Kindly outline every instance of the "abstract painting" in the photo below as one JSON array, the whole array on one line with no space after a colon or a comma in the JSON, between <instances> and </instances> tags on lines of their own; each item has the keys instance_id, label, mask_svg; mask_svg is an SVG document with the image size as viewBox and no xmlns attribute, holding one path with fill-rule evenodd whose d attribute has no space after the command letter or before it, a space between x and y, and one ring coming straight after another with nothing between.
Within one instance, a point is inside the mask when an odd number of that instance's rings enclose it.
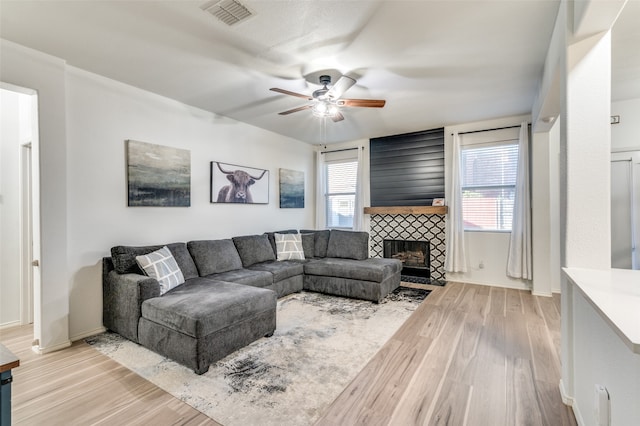
<instances>
[{"instance_id":1,"label":"abstract painting","mask_svg":"<svg viewBox=\"0 0 640 426\"><path fill-rule=\"evenodd\" d=\"M190 206L190 187L191 173L190 154L189 150L175 148L131 140L127 140L128 201L128 206L158 206L162 207L185 206Z\"/></svg>"},{"instance_id":2,"label":"abstract painting","mask_svg":"<svg viewBox=\"0 0 640 426\"><path fill-rule=\"evenodd\" d=\"M210 198L211 203L265 204L269 203L269 170L259 169L212 161L210 164L211 189Z\"/></svg>"},{"instance_id":3,"label":"abstract painting","mask_svg":"<svg viewBox=\"0 0 640 426\"><path fill-rule=\"evenodd\" d=\"M304 172L285 169L280 169L280 208L304 208Z\"/></svg>"}]
</instances>

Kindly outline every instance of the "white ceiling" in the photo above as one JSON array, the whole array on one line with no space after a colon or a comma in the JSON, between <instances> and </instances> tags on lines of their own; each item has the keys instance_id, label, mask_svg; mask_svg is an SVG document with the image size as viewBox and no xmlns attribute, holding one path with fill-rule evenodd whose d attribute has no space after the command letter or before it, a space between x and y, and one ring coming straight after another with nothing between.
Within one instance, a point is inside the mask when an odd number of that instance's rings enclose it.
<instances>
[{"instance_id":1,"label":"white ceiling","mask_svg":"<svg viewBox=\"0 0 640 426\"><path fill-rule=\"evenodd\" d=\"M145 1L0 1L0 37L64 59L70 64L188 104L309 143L329 143L389 135L530 112L560 0L378 1L242 0L256 15L230 28L200 8L207 0ZM344 108L345 121L325 124L308 110L282 117L276 113L306 104L304 100L271 92L271 86L307 94L320 87L307 81L305 77L315 81L321 70L332 70L333 75L348 74L358 81L346 94L347 98L387 99L384 109ZM613 77L636 82L633 91L614 82L614 94L619 97L640 97L640 79L634 71L640 70L638 20L630 20L615 42L634 43L634 54L614 49L614 55L624 52L624 68ZM640 1L630 0L636 10Z\"/></svg>"}]
</instances>

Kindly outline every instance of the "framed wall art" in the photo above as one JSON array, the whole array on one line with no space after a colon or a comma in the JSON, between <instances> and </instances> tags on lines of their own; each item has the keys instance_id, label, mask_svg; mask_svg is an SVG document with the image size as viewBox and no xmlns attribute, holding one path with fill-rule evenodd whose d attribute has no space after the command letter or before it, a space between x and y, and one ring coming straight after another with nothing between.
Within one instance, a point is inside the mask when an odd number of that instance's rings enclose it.
<instances>
[{"instance_id":1,"label":"framed wall art","mask_svg":"<svg viewBox=\"0 0 640 426\"><path fill-rule=\"evenodd\" d=\"M210 178L211 182L210 191L210 199L211 203L265 204L269 203L269 171L267 170L229 164L220 162L212 161L210 164Z\"/></svg>"},{"instance_id":2,"label":"framed wall art","mask_svg":"<svg viewBox=\"0 0 640 426\"><path fill-rule=\"evenodd\" d=\"M132 140L126 140L128 190L128 206L190 207L190 193L191 173L190 150L181 149Z\"/></svg>"},{"instance_id":3,"label":"framed wall art","mask_svg":"<svg viewBox=\"0 0 640 426\"><path fill-rule=\"evenodd\" d=\"M304 187L304 173L305 172L285 169L280 169L279 172L280 204L280 208L304 208L304 194L305 196Z\"/></svg>"}]
</instances>

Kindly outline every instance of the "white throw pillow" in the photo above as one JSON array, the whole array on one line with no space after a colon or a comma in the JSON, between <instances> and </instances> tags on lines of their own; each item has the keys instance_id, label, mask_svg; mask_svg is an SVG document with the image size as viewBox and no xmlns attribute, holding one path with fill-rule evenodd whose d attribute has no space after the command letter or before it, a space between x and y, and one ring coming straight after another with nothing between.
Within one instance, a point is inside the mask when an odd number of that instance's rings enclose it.
<instances>
[{"instance_id":1,"label":"white throw pillow","mask_svg":"<svg viewBox=\"0 0 640 426\"><path fill-rule=\"evenodd\" d=\"M140 267L148 277L154 278L159 282L161 295L167 292L173 288L185 282L184 277L175 259L167 246L146 255L136 256L136 261Z\"/></svg>"},{"instance_id":2,"label":"white throw pillow","mask_svg":"<svg viewBox=\"0 0 640 426\"><path fill-rule=\"evenodd\" d=\"M285 234L275 233L274 236L276 244L277 258L278 261L295 259L305 259L302 242L301 234Z\"/></svg>"}]
</instances>

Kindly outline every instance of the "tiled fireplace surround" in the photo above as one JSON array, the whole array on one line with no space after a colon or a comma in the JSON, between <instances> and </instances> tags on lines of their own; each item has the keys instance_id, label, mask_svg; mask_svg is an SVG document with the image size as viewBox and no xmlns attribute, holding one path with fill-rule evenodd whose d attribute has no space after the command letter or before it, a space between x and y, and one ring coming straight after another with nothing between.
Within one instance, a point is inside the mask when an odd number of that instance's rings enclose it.
<instances>
[{"instance_id":1,"label":"tiled fireplace surround","mask_svg":"<svg viewBox=\"0 0 640 426\"><path fill-rule=\"evenodd\" d=\"M381 208L369 208L364 211L370 213L370 252L372 257L383 257L383 240L388 239L393 240L430 241L430 256L431 280L444 283L445 279L444 265L445 261L445 209L443 213L420 213L414 212L410 214L388 213L373 213L377 211L385 211Z\"/></svg>"}]
</instances>

